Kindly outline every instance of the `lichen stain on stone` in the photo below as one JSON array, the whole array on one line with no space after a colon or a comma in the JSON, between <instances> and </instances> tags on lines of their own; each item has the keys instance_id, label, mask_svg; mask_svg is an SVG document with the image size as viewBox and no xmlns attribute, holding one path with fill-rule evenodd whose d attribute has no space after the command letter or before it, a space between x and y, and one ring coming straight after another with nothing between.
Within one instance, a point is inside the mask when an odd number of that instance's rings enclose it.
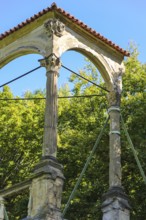
<instances>
[{"instance_id":1,"label":"lichen stain on stone","mask_svg":"<svg viewBox=\"0 0 146 220\"><path fill-rule=\"evenodd\" d=\"M115 129L117 126L117 122L112 121L111 125L112 129Z\"/></svg>"}]
</instances>

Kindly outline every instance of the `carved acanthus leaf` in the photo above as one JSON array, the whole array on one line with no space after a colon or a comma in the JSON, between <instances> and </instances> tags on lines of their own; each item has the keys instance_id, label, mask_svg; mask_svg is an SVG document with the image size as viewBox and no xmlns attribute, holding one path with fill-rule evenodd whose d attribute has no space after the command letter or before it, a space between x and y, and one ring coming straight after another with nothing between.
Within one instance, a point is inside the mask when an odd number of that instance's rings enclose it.
<instances>
[{"instance_id":1,"label":"carved acanthus leaf","mask_svg":"<svg viewBox=\"0 0 146 220\"><path fill-rule=\"evenodd\" d=\"M59 37L61 37L62 36L65 29L65 25L57 19L53 18L51 19L50 19L44 24L46 31L46 32L49 37L53 35L54 34L58 36Z\"/></svg>"},{"instance_id":2,"label":"carved acanthus leaf","mask_svg":"<svg viewBox=\"0 0 146 220\"><path fill-rule=\"evenodd\" d=\"M61 64L60 60L54 53L44 59L39 60L41 64L41 66L46 67L47 71L53 71L58 72L59 68L60 70Z\"/></svg>"}]
</instances>

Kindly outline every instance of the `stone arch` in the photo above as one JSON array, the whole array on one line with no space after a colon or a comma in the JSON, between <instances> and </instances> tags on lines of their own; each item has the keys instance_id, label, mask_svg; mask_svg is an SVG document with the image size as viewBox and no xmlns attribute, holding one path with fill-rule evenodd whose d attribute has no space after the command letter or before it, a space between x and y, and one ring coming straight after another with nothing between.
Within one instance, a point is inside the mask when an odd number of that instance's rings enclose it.
<instances>
[{"instance_id":1,"label":"stone arch","mask_svg":"<svg viewBox=\"0 0 146 220\"><path fill-rule=\"evenodd\" d=\"M104 64L105 60L103 59L101 63L101 60L97 59L97 57L92 54L92 53L88 51L83 49L84 48L71 48L67 50L62 53L62 54L68 51L74 51L79 53L83 55L89 59L95 66L99 71L106 84L107 87L111 85L112 81L112 78L110 74L110 68L109 66Z\"/></svg>"},{"instance_id":2,"label":"stone arch","mask_svg":"<svg viewBox=\"0 0 146 220\"><path fill-rule=\"evenodd\" d=\"M10 62L19 57L30 54L36 54L44 56L45 52L43 52L44 45L42 41L39 39L33 41L26 39L22 41L22 39L17 40L19 41L13 43L12 45L7 45L9 46L5 47L4 48L0 54L2 58L2 61L0 63L0 68L4 67L6 65Z\"/></svg>"},{"instance_id":3,"label":"stone arch","mask_svg":"<svg viewBox=\"0 0 146 220\"><path fill-rule=\"evenodd\" d=\"M59 37L54 36L53 49L53 53L57 55L55 56L61 57L61 55L67 51L73 50L82 54L91 60L97 68L101 74L106 84L107 88L112 89L114 84L114 75L118 73L121 68L123 72L124 71L123 58L117 54L112 50L107 47L105 50L105 48L101 43L101 45L97 42L93 42L88 39L86 39L86 36L81 36L73 32L73 30L67 29L63 33L62 37L58 38Z\"/></svg>"},{"instance_id":4,"label":"stone arch","mask_svg":"<svg viewBox=\"0 0 146 220\"><path fill-rule=\"evenodd\" d=\"M40 64L39 64L38 60L43 58L42 55L31 53L27 54L25 54L17 57L12 60L6 65L4 65L0 71L1 75L1 84L5 83L20 76L24 74L25 75L26 73L26 77L23 77L7 85L11 88L10 89L14 96L17 94L19 96L24 95L26 91L30 91L34 92L38 90L40 88L45 88L45 84L46 80L45 72L44 68L39 68ZM41 81L39 77L39 76L41 76ZM2 92L2 88L1 86L1 90ZM35 83L34 81L35 78ZM29 73L30 71L30 75Z\"/></svg>"}]
</instances>

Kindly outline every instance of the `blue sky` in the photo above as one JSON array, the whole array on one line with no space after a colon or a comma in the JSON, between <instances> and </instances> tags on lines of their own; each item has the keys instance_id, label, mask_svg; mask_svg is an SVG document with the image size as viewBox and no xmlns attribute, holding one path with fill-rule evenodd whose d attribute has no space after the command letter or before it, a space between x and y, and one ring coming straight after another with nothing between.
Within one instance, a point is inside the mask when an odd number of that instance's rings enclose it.
<instances>
[{"instance_id":1,"label":"blue sky","mask_svg":"<svg viewBox=\"0 0 146 220\"><path fill-rule=\"evenodd\" d=\"M139 51L139 58L141 62L146 63L146 0L91 0L76 0L72 1L62 0L55 0L56 4L89 26L121 47L127 49L130 42L132 41L136 43L138 47ZM11 0L6 0L1 2L0 13L0 33L10 29L23 21L37 13L43 9L48 7L54 2L47 0L17 0L9 1ZM37 60L41 57L38 56L30 55L29 56L20 58L15 60L0 70L0 85L5 82L26 72L38 66L39 64ZM28 90L33 91L41 88L45 88L45 70L43 67L42 69L16 82L11 84L10 86L14 94L20 96L24 94L24 92ZM80 70L85 64L84 59L81 55L71 52L69 52L61 58L63 64L76 71ZM59 87L67 82L70 74L61 70L59 80Z\"/></svg>"}]
</instances>

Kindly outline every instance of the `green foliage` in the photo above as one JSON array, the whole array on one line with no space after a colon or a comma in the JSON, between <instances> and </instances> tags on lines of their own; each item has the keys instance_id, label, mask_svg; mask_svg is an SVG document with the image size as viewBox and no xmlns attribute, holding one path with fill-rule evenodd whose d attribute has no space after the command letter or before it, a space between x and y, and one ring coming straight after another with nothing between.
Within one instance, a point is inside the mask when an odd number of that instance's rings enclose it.
<instances>
[{"instance_id":1,"label":"green foliage","mask_svg":"<svg viewBox=\"0 0 146 220\"><path fill-rule=\"evenodd\" d=\"M107 116L107 104L105 92L88 82L72 74L70 80L74 85L73 91L69 93L69 89L67 85L59 90L59 96L82 95L103 95L90 98L71 98L58 100L58 152L57 156L60 162L64 167L64 174L66 178L63 195L62 208L63 209L76 182L103 125ZM41 100L32 100L30 101L0 101L0 185L1 189L22 181L30 177L34 165L38 162L41 157L44 121L44 113L45 101ZM145 152L146 140L146 65L139 62L137 56L139 56L135 47L131 56L125 61L126 73L123 78L123 93L121 107L123 117L132 140L136 148L139 157L146 174L146 156ZM108 190L109 139L108 134L109 128L107 127L99 146L95 153L78 189L65 217L72 220L93 220L102 218L101 207L102 194ZM122 156L123 184L126 191L129 196L132 208L131 220L145 219L146 188L141 177L132 153L123 131L122 132ZM28 200L28 191L7 200L7 209L11 220L21 219L27 215L26 212ZM79 72L81 75L103 86L105 86L99 74L91 63L87 61L87 66ZM0 94L0 98L12 98L14 97L7 85ZM27 92L23 97L44 97L46 92L37 91L33 93Z\"/></svg>"},{"instance_id":2,"label":"green foliage","mask_svg":"<svg viewBox=\"0 0 146 220\"><path fill-rule=\"evenodd\" d=\"M65 203L66 204L70 194L77 180L89 154L93 147L100 131L104 123L107 116L106 109L105 110L106 96L96 96L98 97L86 98L75 98L67 100L63 100L59 101L59 105L60 106L64 106L67 102L67 106L60 112L60 107L59 108L58 128L58 132L60 139L58 155L59 159L64 166L64 169L66 180L64 188L63 203L63 208ZM99 217L101 217L100 204L102 193L106 191L108 187L108 163L103 163L106 159L108 162L108 136L107 131L103 136L102 140L100 143L98 150L95 155L94 155L80 186L76 193L75 197L72 201L66 216L67 219L93 219L93 216L97 215L97 211ZM75 84L73 94L78 95L90 95L94 94L98 95L102 92L96 87L84 80L78 78L72 75L71 79ZM85 70L79 73L93 81L93 79L89 72ZM98 81L98 73L95 71L94 76L96 75L96 81ZM99 175L102 173L104 175ZM62 101L64 103L60 103Z\"/></svg>"},{"instance_id":3,"label":"green foliage","mask_svg":"<svg viewBox=\"0 0 146 220\"><path fill-rule=\"evenodd\" d=\"M145 64L140 63L138 59L138 52L136 48L133 48L132 55L127 59L125 63L126 71L125 75L123 78L123 85L124 89L122 101L122 112L124 119L125 123L140 160L145 173L146 175L146 157L145 153L146 145L146 89L146 68ZM134 159L134 157L124 134L122 137L122 142L123 152L122 156L123 168L123 183L129 197L132 208L132 217L131 215L132 220L145 219L146 190L146 186L143 181L138 169L137 165Z\"/></svg>"},{"instance_id":4,"label":"green foliage","mask_svg":"<svg viewBox=\"0 0 146 220\"><path fill-rule=\"evenodd\" d=\"M7 101L1 100L0 103L0 181L0 185L1 189L5 188L29 178L31 172L33 167L39 159L41 155L42 137L43 133L44 115L44 100L24 101L23 100L17 101ZM14 98L13 95L7 86L6 86L0 94L0 98ZM16 209L20 216L20 211L17 205L15 208L15 204L16 203L12 202L9 207L10 219L17 219L16 216L13 218L13 213ZM34 94L25 93L25 97L30 97L30 95L33 97L44 97L44 93L37 92ZM16 201L13 197L11 201ZM24 213L21 208L21 213Z\"/></svg>"}]
</instances>

